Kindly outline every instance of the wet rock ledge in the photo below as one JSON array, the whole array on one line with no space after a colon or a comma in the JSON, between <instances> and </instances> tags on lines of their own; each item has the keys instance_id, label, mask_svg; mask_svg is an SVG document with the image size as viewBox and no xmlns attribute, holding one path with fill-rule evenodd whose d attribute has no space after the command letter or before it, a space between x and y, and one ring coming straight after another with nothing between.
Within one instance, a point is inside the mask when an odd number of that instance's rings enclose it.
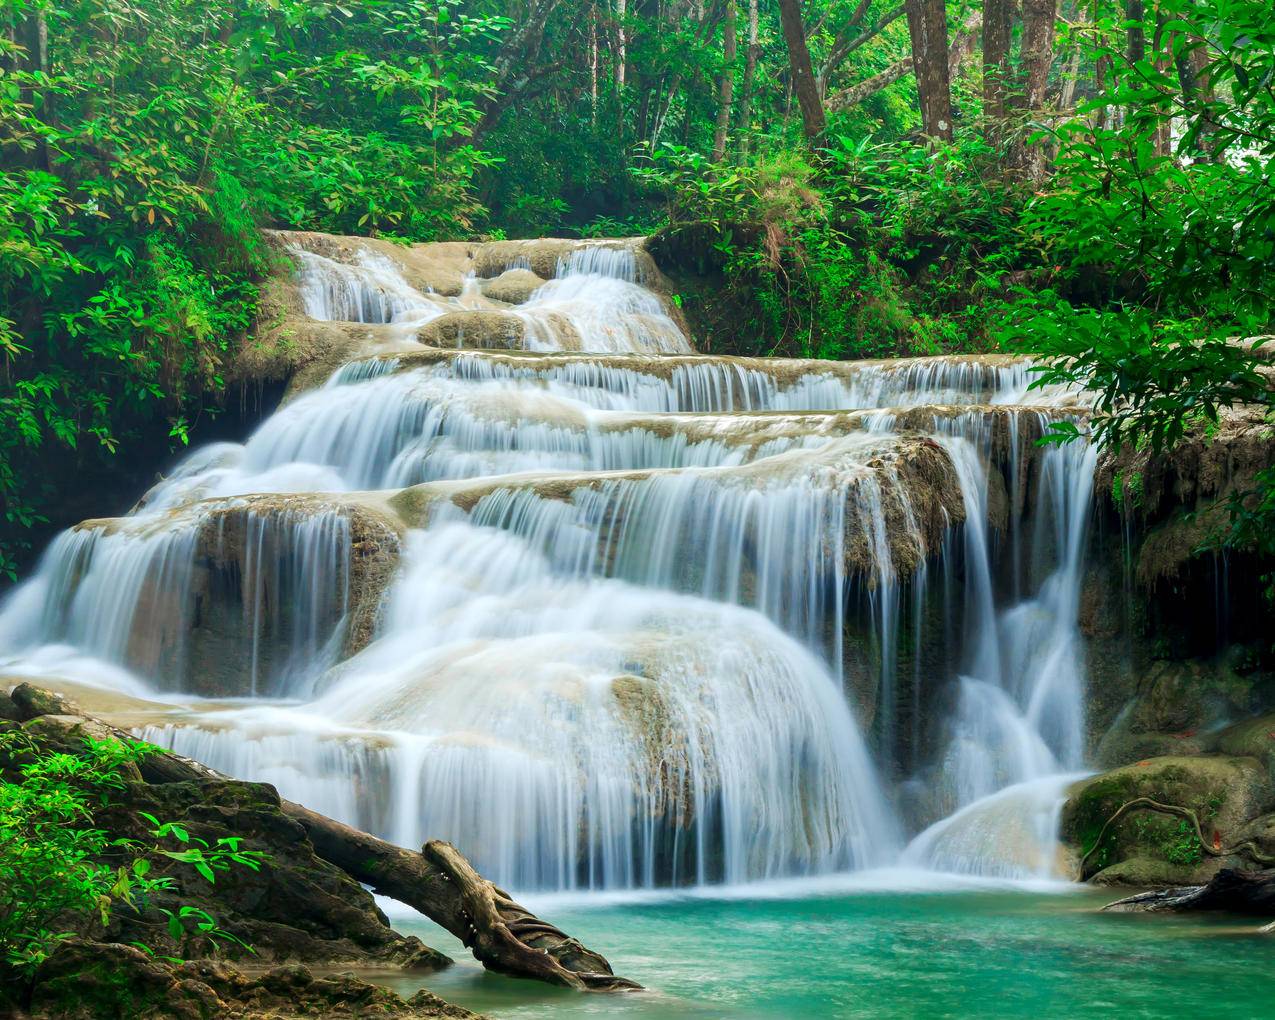
<instances>
[{"instance_id":1,"label":"wet rock ledge","mask_svg":"<svg viewBox=\"0 0 1275 1020\"><path fill-rule=\"evenodd\" d=\"M252 1020L306 1016L404 1018L476 1016L423 991L407 999L351 975L317 976L307 968L434 972L453 961L414 938L395 932L363 883L413 906L460 937L487 968L579 989L614 990L637 987L612 973L606 960L524 909L476 873L451 845L431 841L419 852L401 849L281 799L272 785L234 781L187 759L158 750L121 770L122 787L105 807L95 809L92 824L114 838L155 845L145 814L184 826L195 839L241 838L243 848L268 855L259 871L236 867L207 884L188 866L151 854L152 877L170 877L175 884L135 910L115 909L106 924L77 915L62 925L75 936L52 953L31 980L0 967L0 1016L79 1020L237 1017ZM0 730L21 729L37 750L82 754L87 739L129 736L84 713L71 701L30 684L0 681ZM252 948L252 952L221 944L214 959L164 960L209 951L200 945L178 944L168 935L165 911L184 905L207 910L222 928ZM0 774L13 781L24 751L0 752ZM144 941L154 957L129 947ZM126 862L102 859L112 869Z\"/></svg>"}]
</instances>

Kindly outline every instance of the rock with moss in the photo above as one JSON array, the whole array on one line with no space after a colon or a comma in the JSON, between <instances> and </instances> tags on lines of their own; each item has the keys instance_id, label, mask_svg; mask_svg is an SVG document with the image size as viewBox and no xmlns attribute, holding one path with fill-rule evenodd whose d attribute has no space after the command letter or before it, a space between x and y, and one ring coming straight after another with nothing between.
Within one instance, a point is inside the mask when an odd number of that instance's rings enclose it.
<instances>
[{"instance_id":1,"label":"rock with moss","mask_svg":"<svg viewBox=\"0 0 1275 1020\"><path fill-rule=\"evenodd\" d=\"M1189 884L1207 881L1226 860L1207 852L1191 819L1196 821L1212 849L1234 847L1247 823L1275 805L1275 792L1265 768L1254 758L1219 755L1155 757L1083 780L1072 787L1062 812L1061 827L1062 840L1081 856L1081 878L1120 884ZM1166 806L1178 812L1131 804L1143 800Z\"/></svg>"},{"instance_id":2,"label":"rock with moss","mask_svg":"<svg viewBox=\"0 0 1275 1020\"><path fill-rule=\"evenodd\" d=\"M408 999L349 974L322 977L299 965L280 967L249 974L225 962L205 960L177 963L155 958L127 945L76 940L62 946L41 966L28 990L9 984L11 1009L23 1007L31 1020L208 1020L222 1017L240 1020L290 1020L300 1017L372 1020L466 1020L478 1015L447 1003L423 989ZM20 1002L21 992L28 991L28 1001Z\"/></svg>"},{"instance_id":3,"label":"rock with moss","mask_svg":"<svg viewBox=\"0 0 1275 1020\"><path fill-rule=\"evenodd\" d=\"M1100 739L1093 757L1100 766L1115 767L1157 756L1198 754L1211 748L1210 732L1226 720L1248 714L1253 701L1253 684L1251 679L1234 671L1225 660L1209 661L1196 659L1181 661L1159 660L1152 662L1137 678L1135 692Z\"/></svg>"},{"instance_id":4,"label":"rock with moss","mask_svg":"<svg viewBox=\"0 0 1275 1020\"><path fill-rule=\"evenodd\" d=\"M1264 763L1273 781L1275 781L1275 713L1267 713L1230 726L1217 733L1213 741L1216 750L1224 754L1250 756Z\"/></svg>"}]
</instances>

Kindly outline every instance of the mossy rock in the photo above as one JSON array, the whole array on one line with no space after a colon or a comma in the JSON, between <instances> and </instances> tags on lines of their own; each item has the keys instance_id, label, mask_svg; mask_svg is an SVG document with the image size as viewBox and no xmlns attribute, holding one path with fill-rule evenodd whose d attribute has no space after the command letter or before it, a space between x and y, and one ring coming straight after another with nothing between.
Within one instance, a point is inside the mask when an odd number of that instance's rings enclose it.
<instances>
[{"instance_id":1,"label":"mossy rock","mask_svg":"<svg viewBox=\"0 0 1275 1020\"><path fill-rule=\"evenodd\" d=\"M1275 713L1256 717L1223 729L1215 738L1216 751L1230 755L1251 756L1264 763L1272 779L1275 780Z\"/></svg>"},{"instance_id":2,"label":"mossy rock","mask_svg":"<svg viewBox=\"0 0 1275 1020\"><path fill-rule=\"evenodd\" d=\"M1094 885L1151 888L1173 887L1191 883L1183 879L1183 870L1181 866L1159 857L1135 856L1106 868L1091 877L1089 881Z\"/></svg>"},{"instance_id":3,"label":"mossy rock","mask_svg":"<svg viewBox=\"0 0 1275 1020\"><path fill-rule=\"evenodd\" d=\"M1267 859L1275 860L1275 813L1268 813L1252 820L1247 823L1236 836L1236 843L1248 841Z\"/></svg>"},{"instance_id":4,"label":"mossy rock","mask_svg":"<svg viewBox=\"0 0 1275 1020\"><path fill-rule=\"evenodd\" d=\"M1157 660L1148 667L1138 682L1136 695L1123 708L1099 741L1095 753L1096 763L1108 767L1116 767L1155 756L1174 755L1195 755L1209 749L1208 730L1226 720L1249 712L1254 699L1252 679L1236 673L1227 663L1201 660Z\"/></svg>"},{"instance_id":5,"label":"mossy rock","mask_svg":"<svg viewBox=\"0 0 1275 1020\"><path fill-rule=\"evenodd\" d=\"M76 940L59 947L36 973L29 1016L36 1020L209 1020L214 1017L235 1017L241 1020L289 1020L300 1017L355 1018L386 1020L425 1020L432 1017L464 1020L478 1016L422 990L408 999L349 974L318 976L301 966L280 967L248 975L227 963L202 960L176 964L146 955L132 946ZM0 1009L5 998L0 992Z\"/></svg>"},{"instance_id":6,"label":"mossy rock","mask_svg":"<svg viewBox=\"0 0 1275 1020\"><path fill-rule=\"evenodd\" d=\"M1100 844L1096 845L1105 823L1126 803L1143 798L1193 811L1204 831L1225 845L1233 844L1244 825L1274 804L1275 794L1265 768L1255 758L1217 755L1169 756L1148 759L1079 782L1072 787L1062 813L1061 828L1063 841L1087 856L1082 867L1082 877L1091 878L1123 862L1141 858L1162 862L1173 883L1190 884L1206 881L1222 861L1203 853L1192 826L1185 819L1148 809L1133 809L1107 828ZM1118 871L1106 880L1124 881Z\"/></svg>"}]
</instances>

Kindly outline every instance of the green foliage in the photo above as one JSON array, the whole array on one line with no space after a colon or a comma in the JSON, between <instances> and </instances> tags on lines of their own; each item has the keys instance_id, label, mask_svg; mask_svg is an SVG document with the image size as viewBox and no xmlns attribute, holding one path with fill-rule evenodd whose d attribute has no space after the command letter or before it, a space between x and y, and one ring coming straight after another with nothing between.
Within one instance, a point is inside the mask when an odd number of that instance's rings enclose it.
<instances>
[{"instance_id":1,"label":"green foliage","mask_svg":"<svg viewBox=\"0 0 1275 1020\"><path fill-rule=\"evenodd\" d=\"M751 326L762 339L753 353L777 353L824 358L869 357L971 350L984 344L983 302L1003 291L1003 279L1022 255L1018 226L1024 190L1001 174L994 151L977 136L938 150L904 141L887 142L834 134L814 157L799 149L766 150L749 165L715 166L702 154L672 143L649 152L633 172L646 186L663 191L670 223L706 225L721 235L714 248L735 294L756 310Z\"/></svg>"},{"instance_id":2,"label":"green foliage","mask_svg":"<svg viewBox=\"0 0 1275 1020\"><path fill-rule=\"evenodd\" d=\"M260 275L269 267L260 224L426 238L463 232L482 211L472 186L474 174L493 160L469 141L491 91L488 53L508 19L455 0L351 0L343 4L294 0L164 0L124 6L99 0L0 0L0 380L0 498L6 527L0 533L0 573L13 574L23 531L45 518L66 481L49 473L50 460L73 478L75 465L103 462L146 435L186 442L191 422L216 409L228 356L252 327ZM47 37L47 61L35 42Z\"/></svg>"},{"instance_id":3,"label":"green foliage","mask_svg":"<svg viewBox=\"0 0 1275 1020\"><path fill-rule=\"evenodd\" d=\"M1078 31L1088 59L1116 67L1112 82L1055 133L1060 149L1055 180L1026 209L1022 228L1052 271L1051 289L1024 291L1003 312L1002 340L1051 356L1037 384L1067 383L1087 386L1098 394L1092 430L1100 441L1164 450L1197 430L1210 437L1224 408L1240 404L1270 405L1270 386L1262 370L1269 346L1240 339L1267 333L1275 322L1268 288L1275 263L1275 104L1275 24L1268 5L1254 0L1163 0L1148 7L1144 32L1168 48L1167 59L1131 58L1125 39L1126 24L1104 19ZM1247 550L1271 561L1275 523L1274 475L1261 472L1253 489L1229 495L1230 526L1211 542L1211 548ZM1076 425L1060 425L1051 438L1066 441L1079 434ZM1174 148L1167 145L1174 116L1183 126Z\"/></svg>"},{"instance_id":4,"label":"green foliage","mask_svg":"<svg viewBox=\"0 0 1275 1020\"><path fill-rule=\"evenodd\" d=\"M260 853L242 849L239 839L221 839L214 846L191 836L183 826L147 817L154 842L146 845L114 837L94 825L94 810L111 804L125 788L125 771L154 749L142 743L86 739L84 751L75 754L44 748L19 729L0 732L0 757L10 764L0 783L0 875L0 963L19 972L32 972L60 942L95 922L106 927L116 909L139 910L157 893L175 888L172 876L151 876L153 856L190 866L208 882L234 865L258 869L264 858ZM248 948L201 909L181 905L175 913L165 909L170 937L186 949L229 941ZM165 848L166 840L176 840L181 849Z\"/></svg>"}]
</instances>

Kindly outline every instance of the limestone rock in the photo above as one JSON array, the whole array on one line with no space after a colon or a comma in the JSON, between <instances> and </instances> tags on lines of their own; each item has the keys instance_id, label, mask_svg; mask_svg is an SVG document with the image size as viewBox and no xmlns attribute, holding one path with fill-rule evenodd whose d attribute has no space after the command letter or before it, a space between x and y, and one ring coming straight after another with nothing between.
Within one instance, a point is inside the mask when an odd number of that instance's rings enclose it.
<instances>
[{"instance_id":1,"label":"limestone rock","mask_svg":"<svg viewBox=\"0 0 1275 1020\"><path fill-rule=\"evenodd\" d=\"M528 269L516 268L506 271L497 277L483 280L480 285L482 292L487 298L509 304L524 304L538 288L544 285L546 280Z\"/></svg>"},{"instance_id":2,"label":"limestone rock","mask_svg":"<svg viewBox=\"0 0 1275 1020\"><path fill-rule=\"evenodd\" d=\"M1275 781L1275 712L1234 724L1218 733L1215 739L1215 748L1223 754L1252 756L1265 764L1271 776Z\"/></svg>"},{"instance_id":3,"label":"limestone rock","mask_svg":"<svg viewBox=\"0 0 1275 1020\"><path fill-rule=\"evenodd\" d=\"M487 310L449 312L427 323L417 334L421 342L433 346L466 349L488 349L517 350L525 346L526 322L512 313Z\"/></svg>"},{"instance_id":4,"label":"limestone rock","mask_svg":"<svg viewBox=\"0 0 1275 1020\"><path fill-rule=\"evenodd\" d=\"M1171 661L1158 659L1150 665L1137 681L1136 694L1124 707L1098 743L1094 759L1102 766L1114 767L1151 757L1166 755L1198 754L1210 747L1208 731L1228 719L1248 713L1252 697L1252 684L1248 679L1234 672L1225 663L1200 660ZM1250 754L1218 748L1229 754Z\"/></svg>"},{"instance_id":5,"label":"limestone rock","mask_svg":"<svg viewBox=\"0 0 1275 1020\"><path fill-rule=\"evenodd\" d=\"M1265 769L1253 758L1216 755L1156 757L1075 783L1062 812L1061 831L1063 840L1089 857L1083 862L1083 877L1101 881L1126 882L1148 880L1161 883L1188 884L1206 881L1221 865L1221 859L1203 854L1192 825L1185 819L1141 808L1130 810L1109 826L1098 844L1104 825L1128 802L1143 798L1193 811L1205 835L1217 846L1234 846L1247 823L1275 805L1275 791ZM1154 873L1146 863L1130 863L1141 859L1156 862ZM1123 863L1123 868L1103 878L1107 870Z\"/></svg>"}]
</instances>

